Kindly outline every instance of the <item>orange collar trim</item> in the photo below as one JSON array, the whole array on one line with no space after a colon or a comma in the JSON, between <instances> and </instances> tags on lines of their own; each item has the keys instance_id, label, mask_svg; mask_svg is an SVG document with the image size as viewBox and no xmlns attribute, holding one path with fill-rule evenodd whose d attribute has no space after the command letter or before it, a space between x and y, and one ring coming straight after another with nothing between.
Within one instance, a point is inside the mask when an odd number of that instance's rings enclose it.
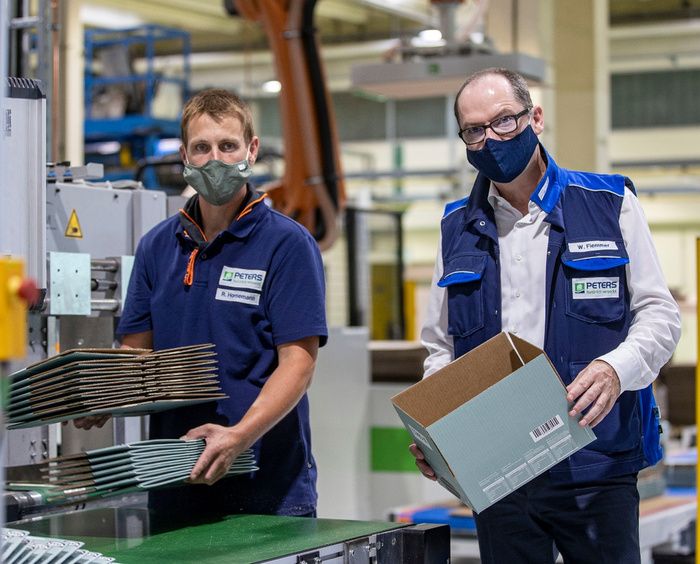
<instances>
[{"instance_id":1,"label":"orange collar trim","mask_svg":"<svg viewBox=\"0 0 700 564\"><path fill-rule=\"evenodd\" d=\"M252 211L252 209L255 205L263 200L267 197L267 194L263 194L262 196L257 199L250 202L248 204L241 212L237 217L236 220L237 221Z\"/></svg>"},{"instance_id":2,"label":"orange collar trim","mask_svg":"<svg viewBox=\"0 0 700 564\"><path fill-rule=\"evenodd\" d=\"M184 209L180 208L179 211L181 213L198 229L204 240L205 241L207 241L207 238L202 229L197 223ZM186 234L186 230L184 230L185 232Z\"/></svg>"}]
</instances>

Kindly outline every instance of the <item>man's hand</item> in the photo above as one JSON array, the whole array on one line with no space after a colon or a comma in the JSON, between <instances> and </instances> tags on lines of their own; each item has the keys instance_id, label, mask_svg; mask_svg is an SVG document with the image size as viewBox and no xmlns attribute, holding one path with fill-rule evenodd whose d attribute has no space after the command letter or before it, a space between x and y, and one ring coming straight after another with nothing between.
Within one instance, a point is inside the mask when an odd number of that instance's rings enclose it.
<instances>
[{"instance_id":1,"label":"man's hand","mask_svg":"<svg viewBox=\"0 0 700 564\"><path fill-rule=\"evenodd\" d=\"M190 430L182 439L186 440L205 439L206 446L193 468L188 481L194 483L212 485L224 476L237 456L247 448L232 428L211 424L206 424Z\"/></svg>"},{"instance_id":2,"label":"man's hand","mask_svg":"<svg viewBox=\"0 0 700 564\"><path fill-rule=\"evenodd\" d=\"M567 388L567 401L576 402L568 415L575 416L590 406L588 411L578 423L582 426L589 425L594 428L609 413L621 392L620 381L614 369L604 361L595 360L581 371Z\"/></svg>"},{"instance_id":3,"label":"man's hand","mask_svg":"<svg viewBox=\"0 0 700 564\"><path fill-rule=\"evenodd\" d=\"M77 418L73 420L73 423L76 428L81 429L88 430L92 428L93 426L99 428L103 427L106 422L110 419L110 415L106 414L106 415L93 416L89 416ZM66 425L68 421L64 421L63 424Z\"/></svg>"},{"instance_id":4,"label":"man's hand","mask_svg":"<svg viewBox=\"0 0 700 564\"><path fill-rule=\"evenodd\" d=\"M414 443L409 446L409 450L416 460L416 465L422 474L427 478L436 482L437 478L434 471L425 461L425 457L421 450Z\"/></svg>"}]
</instances>

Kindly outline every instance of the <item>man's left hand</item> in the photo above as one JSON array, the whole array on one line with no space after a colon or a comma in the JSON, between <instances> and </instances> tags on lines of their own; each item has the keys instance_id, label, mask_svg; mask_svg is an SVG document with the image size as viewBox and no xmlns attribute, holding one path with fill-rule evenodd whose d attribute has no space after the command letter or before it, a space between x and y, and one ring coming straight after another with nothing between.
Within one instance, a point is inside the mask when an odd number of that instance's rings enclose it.
<instances>
[{"instance_id":1,"label":"man's left hand","mask_svg":"<svg viewBox=\"0 0 700 564\"><path fill-rule=\"evenodd\" d=\"M182 439L186 440L205 439L206 446L193 468L188 481L191 483L212 485L225 476L235 458L246 449L233 429L215 424L206 424L190 430Z\"/></svg>"},{"instance_id":2,"label":"man's left hand","mask_svg":"<svg viewBox=\"0 0 700 564\"><path fill-rule=\"evenodd\" d=\"M603 361L595 360L581 371L567 388L567 401L575 403L568 415L575 416L591 406L579 422L581 426L589 425L594 428L609 413L621 392L619 377L613 367Z\"/></svg>"}]
</instances>

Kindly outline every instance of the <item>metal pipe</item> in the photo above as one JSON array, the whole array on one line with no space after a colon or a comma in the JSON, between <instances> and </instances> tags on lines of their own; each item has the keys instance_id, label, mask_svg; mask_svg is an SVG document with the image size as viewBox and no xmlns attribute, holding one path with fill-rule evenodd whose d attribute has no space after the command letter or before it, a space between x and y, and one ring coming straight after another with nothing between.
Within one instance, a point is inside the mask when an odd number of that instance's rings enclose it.
<instances>
[{"instance_id":1,"label":"metal pipe","mask_svg":"<svg viewBox=\"0 0 700 564\"><path fill-rule=\"evenodd\" d=\"M60 136L59 127L59 117L61 113L59 110L59 54L59 20L58 0L51 0L50 4L49 29L50 29L52 62L51 65L51 85L52 89L51 104L51 153L50 158L55 161L60 161L59 148L59 140Z\"/></svg>"},{"instance_id":2,"label":"metal pipe","mask_svg":"<svg viewBox=\"0 0 700 564\"><path fill-rule=\"evenodd\" d=\"M116 259L91 259L91 271L97 271L116 272L119 270L120 262Z\"/></svg>"},{"instance_id":3,"label":"metal pipe","mask_svg":"<svg viewBox=\"0 0 700 564\"><path fill-rule=\"evenodd\" d=\"M10 25L10 29L15 30L21 30L35 28L38 23L40 22L40 18L37 16L33 16L29 17L18 17L11 20Z\"/></svg>"},{"instance_id":4,"label":"metal pipe","mask_svg":"<svg viewBox=\"0 0 700 564\"><path fill-rule=\"evenodd\" d=\"M25 33L24 31L20 31L17 41L16 40L17 48L21 51L17 55L18 72L15 76L30 76L30 62L32 47L31 43L32 43L31 33ZM30 0L22 0L21 15L27 17L31 10L30 5ZM36 16L37 22L35 28L39 23L39 17Z\"/></svg>"},{"instance_id":5,"label":"metal pipe","mask_svg":"<svg viewBox=\"0 0 700 564\"><path fill-rule=\"evenodd\" d=\"M46 97L46 110L47 114L53 109L53 90L51 85L52 75L50 69L50 57L51 45L49 11L49 5L48 0L39 0L37 8L39 21L36 28L36 42L37 62L36 77L41 81ZM46 159L50 161L57 159L55 155L51 154L52 148L52 134L53 123L52 119L46 119L45 141L46 143Z\"/></svg>"},{"instance_id":6,"label":"metal pipe","mask_svg":"<svg viewBox=\"0 0 700 564\"><path fill-rule=\"evenodd\" d=\"M448 47L455 43L456 31L456 14L455 14L458 2L439 2L436 4L439 12L439 24L443 39Z\"/></svg>"},{"instance_id":7,"label":"metal pipe","mask_svg":"<svg viewBox=\"0 0 700 564\"><path fill-rule=\"evenodd\" d=\"M97 291L114 290L118 287L118 283L114 280L97 279L93 278L91 280L91 291Z\"/></svg>"},{"instance_id":8,"label":"metal pipe","mask_svg":"<svg viewBox=\"0 0 700 564\"><path fill-rule=\"evenodd\" d=\"M432 176L441 177L448 177L459 173L459 169L453 168L445 168L442 169L408 170L403 169L399 170L360 172L351 172L343 174L346 179L363 179L395 178L428 177Z\"/></svg>"},{"instance_id":9,"label":"metal pipe","mask_svg":"<svg viewBox=\"0 0 700 564\"><path fill-rule=\"evenodd\" d=\"M91 299L91 311L111 311L113 312L118 310L120 304L119 300L113 299Z\"/></svg>"},{"instance_id":10,"label":"metal pipe","mask_svg":"<svg viewBox=\"0 0 700 564\"><path fill-rule=\"evenodd\" d=\"M3 502L7 513L6 518L8 522L17 521L25 517L29 510L42 507L45 503L45 499L38 491L9 491L3 493Z\"/></svg>"}]
</instances>

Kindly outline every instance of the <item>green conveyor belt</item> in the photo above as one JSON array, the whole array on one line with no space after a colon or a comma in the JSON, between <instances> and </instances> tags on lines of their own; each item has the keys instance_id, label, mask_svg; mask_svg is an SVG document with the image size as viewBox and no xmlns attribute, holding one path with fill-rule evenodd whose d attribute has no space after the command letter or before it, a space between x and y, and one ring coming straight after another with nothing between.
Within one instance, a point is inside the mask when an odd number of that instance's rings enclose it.
<instances>
[{"instance_id":1,"label":"green conveyor belt","mask_svg":"<svg viewBox=\"0 0 700 564\"><path fill-rule=\"evenodd\" d=\"M170 529L144 536L110 533L115 530L124 533L128 528L129 519L115 520L114 512L130 510L98 509L50 517L27 523L12 523L7 526L30 531L34 535L80 540L86 544L84 548L114 557L121 564L158 564L180 562L203 564L225 563L229 564L259 562L339 543L355 538L399 528L404 525L394 523L254 515L237 515L206 523ZM132 526L137 514L131 516ZM111 526L117 521L121 522L120 526Z\"/></svg>"}]
</instances>

